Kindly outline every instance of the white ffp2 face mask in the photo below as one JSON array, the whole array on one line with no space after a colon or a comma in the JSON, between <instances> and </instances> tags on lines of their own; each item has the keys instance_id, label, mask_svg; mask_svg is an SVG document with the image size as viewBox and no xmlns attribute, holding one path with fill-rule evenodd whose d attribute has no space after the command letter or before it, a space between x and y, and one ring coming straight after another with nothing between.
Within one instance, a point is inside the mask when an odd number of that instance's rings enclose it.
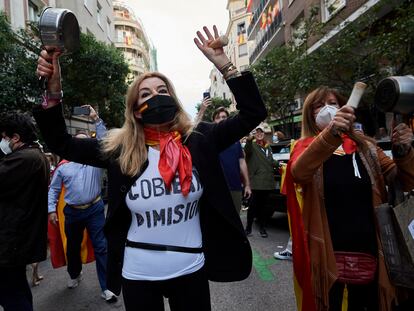
<instances>
[{"instance_id":1,"label":"white ffp2 face mask","mask_svg":"<svg viewBox=\"0 0 414 311\"><path fill-rule=\"evenodd\" d=\"M0 142L0 148L3 153L7 155L8 154L12 153L12 149L10 147L10 141L5 139L6 138L2 138L2 140Z\"/></svg>"},{"instance_id":2,"label":"white ffp2 face mask","mask_svg":"<svg viewBox=\"0 0 414 311\"><path fill-rule=\"evenodd\" d=\"M324 105L318 113L315 120L316 124L320 130L322 130L326 128L330 123L334 117L338 110L338 108L332 105Z\"/></svg>"}]
</instances>

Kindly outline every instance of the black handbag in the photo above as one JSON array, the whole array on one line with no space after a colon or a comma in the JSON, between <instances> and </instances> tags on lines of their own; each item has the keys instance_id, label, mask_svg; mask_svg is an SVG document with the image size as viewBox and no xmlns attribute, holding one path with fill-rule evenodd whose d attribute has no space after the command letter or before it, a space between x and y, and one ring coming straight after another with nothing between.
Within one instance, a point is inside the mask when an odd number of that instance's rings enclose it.
<instances>
[{"instance_id":1,"label":"black handbag","mask_svg":"<svg viewBox=\"0 0 414 311\"><path fill-rule=\"evenodd\" d=\"M392 186L388 187L390 196L389 201L395 204L386 203L379 206L375 209L384 256L390 280L395 286L399 286L407 288L414 289L414 262L413 253L414 241L413 243L414 236L411 235L411 229L414 219L414 197L405 197L399 181L396 179Z\"/></svg>"}]
</instances>

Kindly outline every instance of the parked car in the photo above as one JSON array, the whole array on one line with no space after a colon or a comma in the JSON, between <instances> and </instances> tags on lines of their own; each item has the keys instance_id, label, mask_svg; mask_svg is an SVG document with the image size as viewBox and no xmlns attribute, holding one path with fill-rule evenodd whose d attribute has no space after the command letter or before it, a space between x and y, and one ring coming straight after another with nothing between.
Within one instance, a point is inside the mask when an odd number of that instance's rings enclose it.
<instances>
[{"instance_id":1,"label":"parked car","mask_svg":"<svg viewBox=\"0 0 414 311\"><path fill-rule=\"evenodd\" d=\"M290 148L291 140L285 140L274 143L270 145L272 150L273 155L273 159L278 161L281 162L287 163L290 157Z\"/></svg>"},{"instance_id":2,"label":"parked car","mask_svg":"<svg viewBox=\"0 0 414 311\"><path fill-rule=\"evenodd\" d=\"M388 139L386 140L377 140L377 146L378 146L383 150L385 154L391 158L393 158L392 153L392 142Z\"/></svg>"},{"instance_id":3,"label":"parked car","mask_svg":"<svg viewBox=\"0 0 414 311\"><path fill-rule=\"evenodd\" d=\"M280 170L276 169L274 173L276 181L276 188L271 194L266 204L266 208L270 216L274 214L274 212L278 212L287 213L286 196L280 193L281 177ZM272 150L273 159L278 161L280 165L282 163L288 164L287 163L290 157L290 148L291 140L284 140L270 145Z\"/></svg>"}]
</instances>

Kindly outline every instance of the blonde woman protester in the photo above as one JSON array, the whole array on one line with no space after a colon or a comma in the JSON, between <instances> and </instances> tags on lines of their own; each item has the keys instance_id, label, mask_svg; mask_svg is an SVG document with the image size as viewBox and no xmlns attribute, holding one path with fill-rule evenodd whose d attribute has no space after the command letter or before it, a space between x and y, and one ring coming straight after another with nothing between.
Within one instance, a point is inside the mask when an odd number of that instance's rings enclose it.
<instances>
[{"instance_id":1,"label":"blonde woman protester","mask_svg":"<svg viewBox=\"0 0 414 311\"><path fill-rule=\"evenodd\" d=\"M394 176L400 179L406 191L414 187L414 152L411 146L413 134L406 124L400 124L393 129L392 143L402 145L405 151L402 156L390 160L372 139L353 129L355 118L354 108L346 105L346 100L336 90L320 86L306 97L303 109L302 136L293 149L287 171L288 197L293 243L293 265L296 278L302 289L302 293L298 297L311 310L343 310L344 305L348 305L348 310L391 310L391 305L397 303L397 290L391 284L387 274L373 209L387 199L385 184ZM295 196L293 182L302 187L303 206L301 217L295 218L300 205L290 198ZM363 268L355 267L354 273L350 274L342 270L339 263L350 261L354 265L363 262L368 263ZM303 225L304 236L299 229Z\"/></svg>"},{"instance_id":2,"label":"blonde woman protester","mask_svg":"<svg viewBox=\"0 0 414 311\"><path fill-rule=\"evenodd\" d=\"M240 75L231 63L221 47L212 48L208 45L219 36L215 26L213 36L205 26L203 35L199 30L194 40L197 47L223 74L238 103L239 114L234 117L216 124L201 122L194 128L178 99L171 83L164 75L154 72L141 75L130 87L126 99L125 120L123 128L110 130L102 144L93 139L76 139L67 134L59 100L46 100L45 107L35 108L34 115L49 147L65 159L108 169L109 201L105 230L108 243L107 283L109 289L118 295L122 289L126 310L164 310L163 297L168 297L171 310L211 310L208 280L219 281L236 281L245 279L250 274L252 261L251 250L240 220L234 207L220 166L219 153L247 134L268 115L265 109L253 77L250 73ZM48 78L48 90L52 93L60 93L60 78L57 52L51 55L42 50L38 63L37 74Z\"/></svg>"}]
</instances>

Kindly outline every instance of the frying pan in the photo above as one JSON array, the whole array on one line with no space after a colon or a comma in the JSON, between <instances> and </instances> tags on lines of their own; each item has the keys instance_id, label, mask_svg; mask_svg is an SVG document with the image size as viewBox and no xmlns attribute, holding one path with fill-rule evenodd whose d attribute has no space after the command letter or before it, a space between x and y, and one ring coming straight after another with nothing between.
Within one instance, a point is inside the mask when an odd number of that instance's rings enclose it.
<instances>
[{"instance_id":1,"label":"frying pan","mask_svg":"<svg viewBox=\"0 0 414 311\"><path fill-rule=\"evenodd\" d=\"M42 12L39 21L39 26L40 38L43 46L48 48L48 52L52 52L57 49L61 51L63 55L71 54L79 49L80 45L80 34L78 22L73 12L67 9L46 7ZM47 83L46 79L43 77L39 79L42 89L46 90Z\"/></svg>"}]
</instances>

